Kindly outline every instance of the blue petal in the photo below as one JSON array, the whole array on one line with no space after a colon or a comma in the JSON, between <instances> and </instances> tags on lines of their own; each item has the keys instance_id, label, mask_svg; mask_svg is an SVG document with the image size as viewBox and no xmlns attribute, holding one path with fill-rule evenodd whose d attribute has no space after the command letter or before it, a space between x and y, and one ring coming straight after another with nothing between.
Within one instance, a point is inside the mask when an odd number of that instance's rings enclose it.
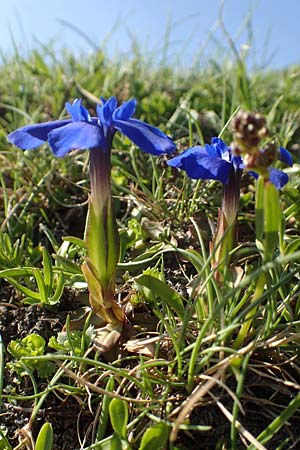
<instances>
[{"instance_id":1,"label":"blue petal","mask_svg":"<svg viewBox=\"0 0 300 450\"><path fill-rule=\"evenodd\" d=\"M183 152L184 153L166 162L171 166L180 168L186 171L190 178L199 179L207 179L220 180L224 185L228 183L230 171L232 167L232 164L218 157L207 154L205 147L195 146Z\"/></svg>"},{"instance_id":2,"label":"blue petal","mask_svg":"<svg viewBox=\"0 0 300 450\"><path fill-rule=\"evenodd\" d=\"M281 147L279 149L280 156L279 157L280 161L284 162L285 163L290 166L294 165L293 164L292 156L291 155L285 148Z\"/></svg>"},{"instance_id":3,"label":"blue petal","mask_svg":"<svg viewBox=\"0 0 300 450\"><path fill-rule=\"evenodd\" d=\"M116 120L121 120L125 121L132 117L136 109L136 105L137 103L136 99L132 99L126 102L125 102L113 112L113 119Z\"/></svg>"},{"instance_id":4,"label":"blue petal","mask_svg":"<svg viewBox=\"0 0 300 450\"><path fill-rule=\"evenodd\" d=\"M288 181L288 175L282 171L279 170L274 168L270 168L269 171L269 178L270 180L275 186L278 190L284 186ZM257 180L259 175L256 172L252 171L247 172Z\"/></svg>"},{"instance_id":5,"label":"blue petal","mask_svg":"<svg viewBox=\"0 0 300 450\"><path fill-rule=\"evenodd\" d=\"M214 158L216 158L221 157L221 156L214 145L206 144L205 144L204 148L207 154ZM196 146L199 148L203 148L199 146L200 147Z\"/></svg>"},{"instance_id":6,"label":"blue petal","mask_svg":"<svg viewBox=\"0 0 300 450\"><path fill-rule=\"evenodd\" d=\"M287 174L282 171L279 170L274 168L270 168L269 171L270 180L275 186L278 189L282 188L288 181L289 179Z\"/></svg>"},{"instance_id":7,"label":"blue petal","mask_svg":"<svg viewBox=\"0 0 300 450\"><path fill-rule=\"evenodd\" d=\"M63 127L71 122L71 120L58 120L60 121L55 121L36 124L26 126L18 129L8 135L8 141L18 147L24 150L31 149L35 148L41 145L48 140L48 133L57 128Z\"/></svg>"},{"instance_id":8,"label":"blue petal","mask_svg":"<svg viewBox=\"0 0 300 450\"><path fill-rule=\"evenodd\" d=\"M174 151L176 146L173 141L157 128L156 128L136 119L128 119L127 121L115 120L113 122L114 127L125 135L135 143L139 147L144 151L151 154L156 155L160 155L166 153L170 153Z\"/></svg>"},{"instance_id":9,"label":"blue petal","mask_svg":"<svg viewBox=\"0 0 300 450\"><path fill-rule=\"evenodd\" d=\"M230 155L231 157L230 149L221 138L213 137L211 141L212 144L219 156L223 159L230 161Z\"/></svg>"},{"instance_id":10,"label":"blue petal","mask_svg":"<svg viewBox=\"0 0 300 450\"><path fill-rule=\"evenodd\" d=\"M83 106L82 105L82 100L80 99L75 99L72 104L68 103L68 101L65 105L67 111L71 117L73 121L85 121L90 122L91 120L90 115L87 109Z\"/></svg>"},{"instance_id":11,"label":"blue petal","mask_svg":"<svg viewBox=\"0 0 300 450\"><path fill-rule=\"evenodd\" d=\"M248 171L247 173L252 176L256 179L258 179L259 176L256 172L252 171Z\"/></svg>"},{"instance_id":12,"label":"blue petal","mask_svg":"<svg viewBox=\"0 0 300 450\"><path fill-rule=\"evenodd\" d=\"M61 128L53 130L49 134L49 144L53 152L57 157L61 157L73 149L86 149L98 147L106 150L106 143L103 136L103 130L99 126L84 122L72 122Z\"/></svg>"},{"instance_id":13,"label":"blue petal","mask_svg":"<svg viewBox=\"0 0 300 450\"><path fill-rule=\"evenodd\" d=\"M244 164L242 158L239 156L233 156L231 161L233 165L236 169L244 169Z\"/></svg>"},{"instance_id":14,"label":"blue petal","mask_svg":"<svg viewBox=\"0 0 300 450\"><path fill-rule=\"evenodd\" d=\"M103 125L108 128L111 125L112 121L113 112L114 112L117 106L117 101L115 97L110 97L106 102L105 99L102 99L103 104L101 105L98 104L96 108L97 110L97 114L102 124Z\"/></svg>"}]
</instances>

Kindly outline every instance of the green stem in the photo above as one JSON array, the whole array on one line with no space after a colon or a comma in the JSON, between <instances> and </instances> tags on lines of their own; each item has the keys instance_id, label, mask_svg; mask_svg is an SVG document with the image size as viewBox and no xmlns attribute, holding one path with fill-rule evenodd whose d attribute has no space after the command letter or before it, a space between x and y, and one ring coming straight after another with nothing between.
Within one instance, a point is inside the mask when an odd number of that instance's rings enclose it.
<instances>
[{"instance_id":1,"label":"green stem","mask_svg":"<svg viewBox=\"0 0 300 450\"><path fill-rule=\"evenodd\" d=\"M48 388L45 392L40 398L37 402L34 407L30 418L29 423L30 429L42 405L46 399L50 391L49 389L53 387L64 373L64 372L63 368L59 368L51 380L48 384ZM73 364L71 362L65 365L65 367L69 367Z\"/></svg>"},{"instance_id":2,"label":"green stem","mask_svg":"<svg viewBox=\"0 0 300 450\"><path fill-rule=\"evenodd\" d=\"M223 186L222 200L222 204L219 212L217 228L211 247L211 251L214 252L213 263L214 267L218 266L218 272L222 273L229 263L229 254L235 245L237 230L237 218L239 206L241 171L240 169L235 170L232 166L229 178L229 182ZM224 262L220 264L222 260Z\"/></svg>"},{"instance_id":3,"label":"green stem","mask_svg":"<svg viewBox=\"0 0 300 450\"><path fill-rule=\"evenodd\" d=\"M249 359L250 359L251 354L250 352L245 355L242 365L242 369L239 373L232 365L232 370L236 373L237 381L236 396L233 407L232 414L233 418L231 426L231 450L237 450L237 441L236 443L237 432L236 423L240 409L239 406L239 400L241 397L243 390L244 383L247 372L247 368Z\"/></svg>"},{"instance_id":4,"label":"green stem","mask_svg":"<svg viewBox=\"0 0 300 450\"><path fill-rule=\"evenodd\" d=\"M283 411L282 413L273 420L257 438L258 441L264 446L286 423L295 412L299 409L300 405L300 392L295 397ZM248 448L248 450L256 450L252 444Z\"/></svg>"},{"instance_id":5,"label":"green stem","mask_svg":"<svg viewBox=\"0 0 300 450\"><path fill-rule=\"evenodd\" d=\"M87 261L83 267L83 272L86 277L90 293L90 302L92 307L99 316L103 317L105 321L114 322L119 322L123 316L116 304L114 304L115 284L115 276L120 250L119 235L113 205L111 190L111 153L109 149L94 148L90 150L90 173L91 193L89 206L88 225L86 233L87 251ZM117 318L115 318L113 308L117 311Z\"/></svg>"},{"instance_id":6,"label":"green stem","mask_svg":"<svg viewBox=\"0 0 300 450\"><path fill-rule=\"evenodd\" d=\"M249 330L252 324L257 308L257 306L254 306L248 313L246 316L245 321L242 325L237 337L234 343L234 348L236 349L241 347L247 336ZM250 303L255 303L263 294L266 281L266 274L265 272L261 272L252 298Z\"/></svg>"}]
</instances>

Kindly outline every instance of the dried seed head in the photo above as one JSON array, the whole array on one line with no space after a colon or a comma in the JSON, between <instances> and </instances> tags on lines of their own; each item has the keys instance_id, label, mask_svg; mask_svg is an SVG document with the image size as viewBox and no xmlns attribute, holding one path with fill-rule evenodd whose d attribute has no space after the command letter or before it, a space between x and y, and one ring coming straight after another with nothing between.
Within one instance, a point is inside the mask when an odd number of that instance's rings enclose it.
<instances>
[{"instance_id":1,"label":"dried seed head","mask_svg":"<svg viewBox=\"0 0 300 450\"><path fill-rule=\"evenodd\" d=\"M266 119L259 114L250 112L241 111L236 115L232 121L231 127L234 134L234 138L239 144L242 149L248 150L257 147L261 139L268 135L268 129L266 125Z\"/></svg>"}]
</instances>

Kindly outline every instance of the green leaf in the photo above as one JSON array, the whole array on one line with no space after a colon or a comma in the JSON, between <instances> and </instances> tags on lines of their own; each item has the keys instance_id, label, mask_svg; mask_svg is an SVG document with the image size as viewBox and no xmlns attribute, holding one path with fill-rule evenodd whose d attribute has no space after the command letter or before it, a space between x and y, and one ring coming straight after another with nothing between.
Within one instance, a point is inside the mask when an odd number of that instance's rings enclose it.
<instances>
[{"instance_id":1,"label":"green leaf","mask_svg":"<svg viewBox=\"0 0 300 450\"><path fill-rule=\"evenodd\" d=\"M63 271L68 272L74 274L81 274L81 270L80 266L79 266L65 257L58 255L53 255L53 257L57 262L59 267L63 269Z\"/></svg>"},{"instance_id":2,"label":"green leaf","mask_svg":"<svg viewBox=\"0 0 300 450\"><path fill-rule=\"evenodd\" d=\"M86 279L88 285L89 291L91 295L98 303L102 305L103 304L102 291L103 291L100 276L97 272L97 270L90 259L88 257L85 262L82 266L82 271Z\"/></svg>"},{"instance_id":3,"label":"green leaf","mask_svg":"<svg viewBox=\"0 0 300 450\"><path fill-rule=\"evenodd\" d=\"M41 428L36 441L35 450L52 450L53 442L53 432L52 425L48 422L46 422Z\"/></svg>"},{"instance_id":4,"label":"green leaf","mask_svg":"<svg viewBox=\"0 0 300 450\"><path fill-rule=\"evenodd\" d=\"M81 248L85 249L86 247L86 242L84 240L77 237L71 236L66 236L61 239L64 241L66 241L71 243Z\"/></svg>"},{"instance_id":5,"label":"green leaf","mask_svg":"<svg viewBox=\"0 0 300 450\"><path fill-rule=\"evenodd\" d=\"M0 450L12 450L12 448L6 436L0 426Z\"/></svg>"},{"instance_id":6,"label":"green leaf","mask_svg":"<svg viewBox=\"0 0 300 450\"><path fill-rule=\"evenodd\" d=\"M109 406L113 398L107 395L104 395L102 400L101 411L99 418L98 426L97 428L96 441L100 441L104 437L108 422ZM114 388L114 378L112 375L107 382L105 390L109 392L112 392Z\"/></svg>"},{"instance_id":7,"label":"green leaf","mask_svg":"<svg viewBox=\"0 0 300 450\"><path fill-rule=\"evenodd\" d=\"M202 256L195 250L191 249L183 250L185 249L178 248L178 253L179 253L185 258L194 266L198 273L201 273L203 269L204 264L204 260Z\"/></svg>"},{"instance_id":8,"label":"green leaf","mask_svg":"<svg viewBox=\"0 0 300 450\"><path fill-rule=\"evenodd\" d=\"M272 182L269 181L265 183L264 202L265 228L265 250L267 255L272 256L275 249L279 242L279 233L281 226L282 213L281 211L278 191Z\"/></svg>"},{"instance_id":9,"label":"green leaf","mask_svg":"<svg viewBox=\"0 0 300 450\"><path fill-rule=\"evenodd\" d=\"M43 355L45 346L45 341L39 334L33 333L20 340L20 339L10 341L8 348L9 352L16 358L18 359L24 356L39 356Z\"/></svg>"},{"instance_id":10,"label":"green leaf","mask_svg":"<svg viewBox=\"0 0 300 450\"><path fill-rule=\"evenodd\" d=\"M114 430L121 438L126 438L127 434L126 429L128 421L128 407L126 401L122 400L118 398L114 398L109 405L109 411L111 423Z\"/></svg>"},{"instance_id":11,"label":"green leaf","mask_svg":"<svg viewBox=\"0 0 300 450\"><path fill-rule=\"evenodd\" d=\"M176 312L180 318L183 318L185 310L182 300L179 294L163 281L150 275L142 274L144 275L139 276L135 279L136 283L150 290L155 298L159 298L167 303L166 304Z\"/></svg>"},{"instance_id":12,"label":"green leaf","mask_svg":"<svg viewBox=\"0 0 300 450\"><path fill-rule=\"evenodd\" d=\"M53 272L51 259L49 254L46 248L44 246L42 249L43 264L44 272L44 282L45 288L47 295L48 298L49 296L52 288L53 280Z\"/></svg>"},{"instance_id":13,"label":"green leaf","mask_svg":"<svg viewBox=\"0 0 300 450\"><path fill-rule=\"evenodd\" d=\"M104 206L96 215L94 205L90 202L89 215L89 225L87 228L86 238L87 242L87 250L88 256L99 273L103 284L108 282L108 280L112 275L116 267L118 259L115 262L115 267L113 272L109 272L108 267L111 267L111 262L108 255L109 251L108 246L108 233L107 227L109 204L107 199Z\"/></svg>"},{"instance_id":14,"label":"green leaf","mask_svg":"<svg viewBox=\"0 0 300 450\"><path fill-rule=\"evenodd\" d=\"M296 252L299 249L300 245L300 238L295 238L287 245L285 253L288 254Z\"/></svg>"},{"instance_id":15,"label":"green leaf","mask_svg":"<svg viewBox=\"0 0 300 450\"><path fill-rule=\"evenodd\" d=\"M57 281L57 285L54 293L48 300L51 305L56 304L60 299L62 295L64 289L65 281L64 277L63 272L60 272L58 275Z\"/></svg>"},{"instance_id":16,"label":"green leaf","mask_svg":"<svg viewBox=\"0 0 300 450\"><path fill-rule=\"evenodd\" d=\"M123 446L122 445L122 441L118 434L114 433L111 439L110 444L110 450L122 450Z\"/></svg>"},{"instance_id":17,"label":"green leaf","mask_svg":"<svg viewBox=\"0 0 300 450\"><path fill-rule=\"evenodd\" d=\"M264 180L262 176L259 176L259 177L256 183L256 188L255 209L255 219L256 233L256 237L259 241L263 239L264 225Z\"/></svg>"},{"instance_id":18,"label":"green leaf","mask_svg":"<svg viewBox=\"0 0 300 450\"><path fill-rule=\"evenodd\" d=\"M142 438L139 450L160 450L165 448L169 434L169 428L163 423L157 423L157 424L147 429Z\"/></svg>"},{"instance_id":19,"label":"green leaf","mask_svg":"<svg viewBox=\"0 0 300 450\"><path fill-rule=\"evenodd\" d=\"M36 369L39 377L42 378L46 378L52 375L57 369L57 367L53 362L49 361L40 361L37 359L35 366Z\"/></svg>"},{"instance_id":20,"label":"green leaf","mask_svg":"<svg viewBox=\"0 0 300 450\"><path fill-rule=\"evenodd\" d=\"M47 304L48 302L48 294L45 283L40 270L38 268L34 268L33 271L34 275L39 291L39 295L42 303Z\"/></svg>"},{"instance_id":21,"label":"green leaf","mask_svg":"<svg viewBox=\"0 0 300 450\"><path fill-rule=\"evenodd\" d=\"M16 277L23 276L31 276L33 272L33 268L31 267L25 267L21 268L7 269L0 271L0 278Z\"/></svg>"},{"instance_id":22,"label":"green leaf","mask_svg":"<svg viewBox=\"0 0 300 450\"><path fill-rule=\"evenodd\" d=\"M39 359L39 357L44 355L45 345L45 341L39 334L33 333L24 338L11 341L8 346L8 350L13 356L17 361L8 363L11 369L17 371L21 376L25 374L23 366L18 362L21 358L36 357L36 358L26 362L26 364L32 371L37 370L39 377L43 378L48 376L54 373L56 369L56 365L50 361L44 361Z\"/></svg>"},{"instance_id":23,"label":"green leaf","mask_svg":"<svg viewBox=\"0 0 300 450\"><path fill-rule=\"evenodd\" d=\"M38 301L39 303L41 302L41 298L39 293L37 293L23 285L14 279L12 278L6 277L7 281L11 284L18 290L24 294L28 297Z\"/></svg>"},{"instance_id":24,"label":"green leaf","mask_svg":"<svg viewBox=\"0 0 300 450\"><path fill-rule=\"evenodd\" d=\"M75 355L81 356L81 348L82 332L78 330L73 330L68 333L64 331L58 333L56 338L53 336L50 337L48 344L49 347L54 349L63 354L68 353L72 351Z\"/></svg>"}]
</instances>

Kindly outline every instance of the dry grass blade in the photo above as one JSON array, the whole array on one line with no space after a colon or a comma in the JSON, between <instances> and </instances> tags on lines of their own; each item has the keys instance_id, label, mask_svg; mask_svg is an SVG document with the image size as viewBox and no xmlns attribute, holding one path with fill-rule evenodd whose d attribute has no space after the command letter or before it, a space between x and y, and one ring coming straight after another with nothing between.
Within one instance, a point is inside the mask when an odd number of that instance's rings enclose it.
<instances>
[{"instance_id":1,"label":"dry grass blade","mask_svg":"<svg viewBox=\"0 0 300 450\"><path fill-rule=\"evenodd\" d=\"M127 402L136 403L140 403L149 404L149 400L139 400L135 398L128 397L113 393L101 388L81 377L80 377L70 370L60 364L58 364L64 371L67 375L78 383L85 387L87 389L98 393L102 395L106 395L109 397L116 398L127 401Z\"/></svg>"},{"instance_id":2,"label":"dry grass blade","mask_svg":"<svg viewBox=\"0 0 300 450\"><path fill-rule=\"evenodd\" d=\"M223 377L225 369L218 371L214 376L203 385L196 387L188 399L182 404L182 409L175 422L174 421L174 426L170 434L170 441L173 442L176 440L180 425L181 425L194 408L195 404L201 400L219 381Z\"/></svg>"},{"instance_id":3,"label":"dry grass blade","mask_svg":"<svg viewBox=\"0 0 300 450\"><path fill-rule=\"evenodd\" d=\"M258 450L266 450L268 449L261 444L260 444L252 434L245 429L241 423L237 420L235 422L235 426L241 435ZM228 420L232 423L233 421L233 416L218 399L211 393L210 394L215 401L217 405Z\"/></svg>"}]
</instances>

